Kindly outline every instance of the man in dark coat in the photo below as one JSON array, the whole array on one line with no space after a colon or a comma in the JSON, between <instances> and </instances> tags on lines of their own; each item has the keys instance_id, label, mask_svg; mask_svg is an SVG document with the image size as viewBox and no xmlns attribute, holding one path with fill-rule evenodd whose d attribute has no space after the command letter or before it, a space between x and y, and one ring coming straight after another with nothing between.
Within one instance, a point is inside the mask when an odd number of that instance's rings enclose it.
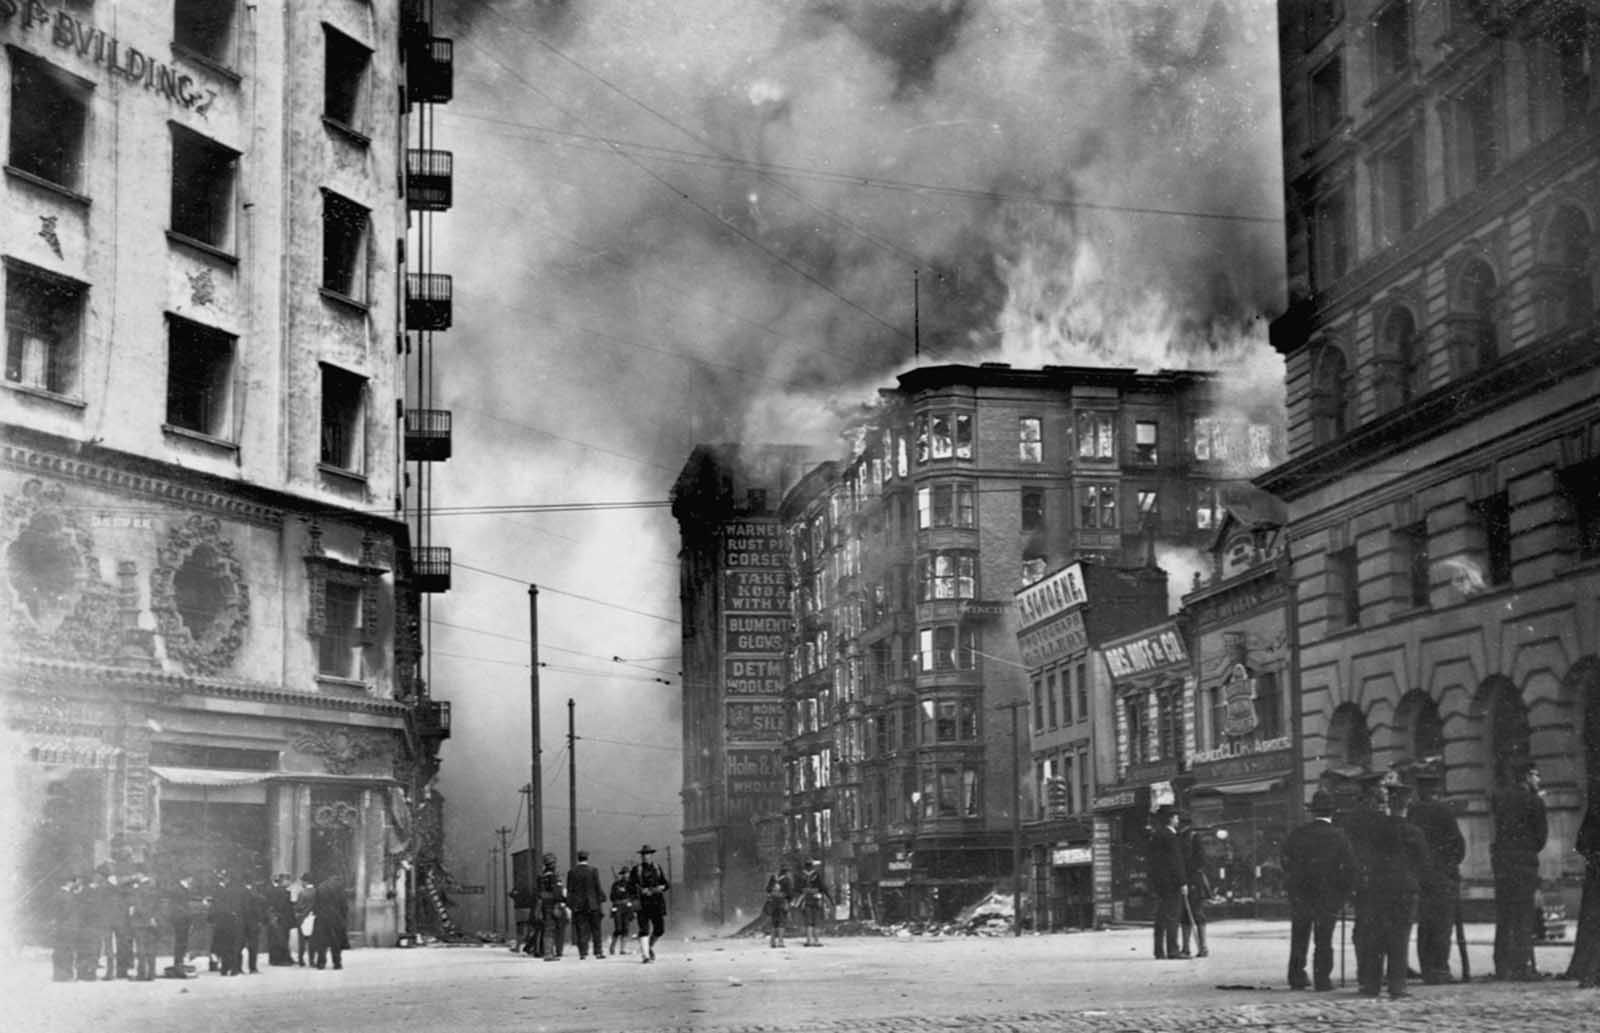
<instances>
[{"instance_id":1,"label":"man in dark coat","mask_svg":"<svg viewBox=\"0 0 1600 1033\"><path fill-rule=\"evenodd\" d=\"M1155 825L1150 836L1148 864L1150 888L1155 896L1154 937L1154 956L1158 959L1180 960L1179 929L1184 898L1187 892L1187 872L1182 843L1177 832L1178 813L1171 805L1162 805L1155 813Z\"/></svg>"},{"instance_id":2,"label":"man in dark coat","mask_svg":"<svg viewBox=\"0 0 1600 1033\"><path fill-rule=\"evenodd\" d=\"M1424 982L1430 985L1454 981L1450 969L1452 938L1459 898L1459 866L1465 856L1465 842L1452 807L1438 798L1444 774L1436 766L1420 767L1415 774L1418 800L1411 809L1407 819L1422 832L1428 846L1428 864L1419 874L1419 890L1416 934L1419 969Z\"/></svg>"},{"instance_id":3,"label":"man in dark coat","mask_svg":"<svg viewBox=\"0 0 1600 1033\"><path fill-rule=\"evenodd\" d=\"M247 969L250 974L258 974L259 949L262 933L266 925L267 915L266 898L255 876L243 880L242 888L244 899L240 928L241 945Z\"/></svg>"},{"instance_id":4,"label":"man in dark coat","mask_svg":"<svg viewBox=\"0 0 1600 1033\"><path fill-rule=\"evenodd\" d=\"M348 903L343 882L337 875L331 875L317 884L313 905L314 925L312 937L312 965L318 969L324 969L331 955L332 969L342 969L342 952L349 947L348 932Z\"/></svg>"},{"instance_id":5,"label":"man in dark coat","mask_svg":"<svg viewBox=\"0 0 1600 1033\"><path fill-rule=\"evenodd\" d=\"M295 925L294 904L290 891L291 876L286 873L277 874L265 893L266 929L269 966L286 966L294 964L289 948L290 934Z\"/></svg>"},{"instance_id":6,"label":"man in dark coat","mask_svg":"<svg viewBox=\"0 0 1600 1033\"><path fill-rule=\"evenodd\" d=\"M620 949L623 954L628 953L628 942L631 919L637 908L637 901L632 894L630 866L625 863L617 870L609 891L609 897L613 922L613 931L608 952L615 955Z\"/></svg>"},{"instance_id":7,"label":"man in dark coat","mask_svg":"<svg viewBox=\"0 0 1600 1033\"><path fill-rule=\"evenodd\" d=\"M188 978L188 972L186 967L190 930L196 902L194 898L194 881L191 875L183 874L167 890L165 896L165 908L167 920L172 932L172 965L163 973L170 978Z\"/></svg>"},{"instance_id":8,"label":"man in dark coat","mask_svg":"<svg viewBox=\"0 0 1600 1033\"><path fill-rule=\"evenodd\" d=\"M1586 988L1600 986L1600 800L1591 795L1584 818L1577 834L1575 849L1584 859L1585 875L1581 893L1580 912L1575 935L1573 952L1566 975Z\"/></svg>"},{"instance_id":9,"label":"man in dark coat","mask_svg":"<svg viewBox=\"0 0 1600 1033\"><path fill-rule=\"evenodd\" d=\"M538 920L542 928L543 946L543 959L548 962L562 958L567 920L564 884L557 869L557 859L554 853L546 853L543 857L543 867L536 880L535 890L538 904Z\"/></svg>"},{"instance_id":10,"label":"man in dark coat","mask_svg":"<svg viewBox=\"0 0 1600 1033\"><path fill-rule=\"evenodd\" d=\"M1191 957L1191 928L1193 933L1194 957L1204 958L1209 955L1206 936L1207 918L1205 907L1211 898L1212 892L1201 834L1186 816L1180 822L1179 836L1185 861L1187 892L1180 918L1182 947L1180 957Z\"/></svg>"},{"instance_id":11,"label":"man in dark coat","mask_svg":"<svg viewBox=\"0 0 1600 1033\"><path fill-rule=\"evenodd\" d=\"M630 884L633 896L639 902L638 915L638 935L642 964L655 961L654 943L664 934L664 920L666 912L666 894L670 888L666 875L651 859L655 851L647 844L640 848L640 861L630 872Z\"/></svg>"},{"instance_id":12,"label":"man in dark coat","mask_svg":"<svg viewBox=\"0 0 1600 1033\"><path fill-rule=\"evenodd\" d=\"M1292 831L1285 843L1283 861L1291 920L1291 938L1288 981L1292 989L1332 990L1333 932L1356 880L1356 857L1348 836L1332 820L1336 807L1332 795L1320 789L1313 797L1309 808L1313 820ZM1306 971L1307 943L1315 944L1312 962L1313 983L1308 981Z\"/></svg>"},{"instance_id":13,"label":"man in dark coat","mask_svg":"<svg viewBox=\"0 0 1600 1033\"><path fill-rule=\"evenodd\" d=\"M1361 931L1356 946L1359 991L1363 996L1377 997L1386 984L1390 998L1406 998L1407 956L1419 889L1418 873L1429 864L1427 843L1421 831L1404 818L1411 790L1402 783L1387 785L1388 811L1375 819L1357 855L1361 866L1361 890L1357 898L1357 924Z\"/></svg>"},{"instance_id":14,"label":"man in dark coat","mask_svg":"<svg viewBox=\"0 0 1600 1033\"><path fill-rule=\"evenodd\" d=\"M799 904L805 935L803 946L822 946L818 930L824 915L824 900L830 910L834 904L827 886L823 871L814 859L807 859L803 864L798 887Z\"/></svg>"},{"instance_id":15,"label":"man in dark coat","mask_svg":"<svg viewBox=\"0 0 1600 1033\"><path fill-rule=\"evenodd\" d=\"M581 960L587 959L591 946L596 959L604 957L602 926L604 894L598 871L589 862L589 853L581 849L577 853L577 863L566 875L566 896L572 915L573 937Z\"/></svg>"},{"instance_id":16,"label":"man in dark coat","mask_svg":"<svg viewBox=\"0 0 1600 1033\"><path fill-rule=\"evenodd\" d=\"M227 869L218 871L209 909L212 932L211 949L218 959L219 969L223 976L239 975L242 971L243 933L244 914L247 904L244 890Z\"/></svg>"},{"instance_id":17,"label":"man in dark coat","mask_svg":"<svg viewBox=\"0 0 1600 1033\"><path fill-rule=\"evenodd\" d=\"M1491 866L1494 878L1496 920L1494 950L1495 976L1500 979L1527 980L1538 978L1533 951L1533 927L1539 878L1539 853L1547 841L1548 831L1545 806L1540 791L1539 768L1525 760L1512 766L1513 782L1497 791L1492 797L1493 837L1491 844Z\"/></svg>"}]
</instances>

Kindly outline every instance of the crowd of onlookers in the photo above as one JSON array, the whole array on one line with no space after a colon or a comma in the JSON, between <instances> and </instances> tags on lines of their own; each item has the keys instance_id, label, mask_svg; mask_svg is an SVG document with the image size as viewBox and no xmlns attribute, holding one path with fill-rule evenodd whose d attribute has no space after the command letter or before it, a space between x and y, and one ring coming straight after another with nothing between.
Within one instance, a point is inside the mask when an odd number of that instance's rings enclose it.
<instances>
[{"instance_id":1,"label":"crowd of onlookers","mask_svg":"<svg viewBox=\"0 0 1600 1033\"><path fill-rule=\"evenodd\" d=\"M102 864L87 877L75 875L57 889L51 929L53 973L55 981L175 978L190 978L202 970L229 976L259 972L260 954L265 950L268 965L342 968L342 954L348 947L348 905L344 883L335 875L317 882L309 873L295 879L286 873L267 879L236 875L222 868L201 879L186 874L158 882L143 867L131 866L121 875L109 864ZM158 964L164 953L172 958L169 965Z\"/></svg>"}]
</instances>

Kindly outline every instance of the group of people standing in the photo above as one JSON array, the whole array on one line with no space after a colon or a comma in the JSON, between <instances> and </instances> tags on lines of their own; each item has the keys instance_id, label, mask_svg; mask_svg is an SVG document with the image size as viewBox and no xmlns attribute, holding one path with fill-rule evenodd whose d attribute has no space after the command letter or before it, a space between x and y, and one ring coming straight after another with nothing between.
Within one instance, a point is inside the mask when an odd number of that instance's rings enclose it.
<instances>
[{"instance_id":1,"label":"group of people standing","mask_svg":"<svg viewBox=\"0 0 1600 1033\"><path fill-rule=\"evenodd\" d=\"M769 875L765 889L766 896L763 911L769 922L771 948L785 947L784 935L791 909L797 907L803 924L805 937L802 946L821 946L819 929L825 914L824 906L832 907L833 899L828 889L820 866L813 859L806 859L797 877L786 864Z\"/></svg>"},{"instance_id":2,"label":"group of people standing","mask_svg":"<svg viewBox=\"0 0 1600 1033\"><path fill-rule=\"evenodd\" d=\"M158 973L167 978L189 978L195 971L189 963L191 934L197 925L208 926L207 968L224 976L259 973L259 955L264 942L270 965L307 965L324 969L331 955L333 969L342 968L342 953L348 946L348 904L342 881L336 875L317 883L308 873L297 880L283 873L269 881L237 876L225 869L214 871L203 887L192 875L182 874L162 885L136 864L121 875L107 862L87 877L74 876L57 889L52 926L52 968L55 981L155 980L161 942L171 942L172 963ZM298 958L290 951L293 937L298 937Z\"/></svg>"},{"instance_id":3,"label":"group of people standing","mask_svg":"<svg viewBox=\"0 0 1600 1033\"><path fill-rule=\"evenodd\" d=\"M1154 929L1154 955L1157 959L1176 960L1208 956L1205 907L1212 894L1200 838L1192 824L1173 806L1164 804L1157 808L1149 852L1149 879L1156 901Z\"/></svg>"},{"instance_id":4,"label":"group of people standing","mask_svg":"<svg viewBox=\"0 0 1600 1033\"><path fill-rule=\"evenodd\" d=\"M1291 988L1333 989L1333 932L1342 925L1346 906L1353 904L1352 944L1356 958L1358 992L1368 997L1406 998L1411 931L1415 922L1418 968L1424 984L1455 982L1450 963L1452 931L1462 952L1462 978L1470 977L1459 910L1460 870L1467 848L1453 809L1438 797L1444 774L1436 765L1414 768L1409 783L1395 773L1377 773L1354 780L1341 805L1335 785L1318 789L1310 804L1311 821L1292 832L1285 845L1284 863L1291 916L1291 939L1288 979ZM1537 914L1538 858L1549 833L1537 766L1525 760L1509 765L1510 780L1493 793L1490 858L1495 902L1494 977L1520 982L1540 978L1532 952ZM1311 978L1306 973L1308 946L1311 953Z\"/></svg>"},{"instance_id":5,"label":"group of people standing","mask_svg":"<svg viewBox=\"0 0 1600 1033\"><path fill-rule=\"evenodd\" d=\"M647 844L640 847L638 864L624 864L615 870L609 891L602 892L600 873L590 862L588 850L578 850L576 863L563 878L557 867L556 854L545 853L533 889L512 891L513 904L529 912L516 950L554 962L563 956L569 923L573 942L582 960L628 953L629 930L636 918L641 962L648 963L655 961L655 945L665 931L666 895L670 889L666 873L653 861L654 849ZM602 946L604 906L609 899L613 926L609 946Z\"/></svg>"}]
</instances>

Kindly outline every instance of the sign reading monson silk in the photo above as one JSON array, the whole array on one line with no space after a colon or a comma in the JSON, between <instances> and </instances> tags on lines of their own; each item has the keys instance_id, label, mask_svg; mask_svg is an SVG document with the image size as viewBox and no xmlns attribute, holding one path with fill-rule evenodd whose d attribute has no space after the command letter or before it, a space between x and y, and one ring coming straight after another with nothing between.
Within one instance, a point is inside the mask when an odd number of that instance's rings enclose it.
<instances>
[{"instance_id":1,"label":"sign reading monson silk","mask_svg":"<svg viewBox=\"0 0 1600 1033\"><path fill-rule=\"evenodd\" d=\"M1103 652L1109 670L1113 678L1123 678L1140 674L1162 667L1187 663L1188 657L1182 639L1175 626L1168 625L1130 640L1104 647Z\"/></svg>"},{"instance_id":2,"label":"sign reading monson silk","mask_svg":"<svg viewBox=\"0 0 1600 1033\"><path fill-rule=\"evenodd\" d=\"M1073 564L1037 582L1018 591L1016 595L1020 627L1027 627L1056 615L1075 605L1087 602L1081 564Z\"/></svg>"},{"instance_id":3,"label":"sign reading monson silk","mask_svg":"<svg viewBox=\"0 0 1600 1033\"><path fill-rule=\"evenodd\" d=\"M204 113L215 98L215 92L198 87L193 77L131 46L126 45L100 28L79 18L66 9L52 9L39 0L0 0L0 23L8 22L20 15L22 31L49 32L53 45L74 53L81 59L105 67L112 79L142 84L146 90L160 94L175 104Z\"/></svg>"}]
</instances>

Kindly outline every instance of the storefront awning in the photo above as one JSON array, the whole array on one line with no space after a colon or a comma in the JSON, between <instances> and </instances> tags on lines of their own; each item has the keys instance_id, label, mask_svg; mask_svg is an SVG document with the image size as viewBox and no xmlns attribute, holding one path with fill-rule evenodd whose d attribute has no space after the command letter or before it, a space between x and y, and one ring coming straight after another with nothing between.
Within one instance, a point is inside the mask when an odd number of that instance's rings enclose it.
<instances>
[{"instance_id":1,"label":"storefront awning","mask_svg":"<svg viewBox=\"0 0 1600 1033\"><path fill-rule=\"evenodd\" d=\"M1191 791L1191 795L1211 793L1226 795L1253 795L1268 792L1280 786L1284 780L1280 778L1268 778L1216 784L1195 786Z\"/></svg>"},{"instance_id":2,"label":"storefront awning","mask_svg":"<svg viewBox=\"0 0 1600 1033\"><path fill-rule=\"evenodd\" d=\"M150 771L164 781L174 785L210 787L221 787L256 784L267 781L273 772L160 766L152 765Z\"/></svg>"}]
</instances>

